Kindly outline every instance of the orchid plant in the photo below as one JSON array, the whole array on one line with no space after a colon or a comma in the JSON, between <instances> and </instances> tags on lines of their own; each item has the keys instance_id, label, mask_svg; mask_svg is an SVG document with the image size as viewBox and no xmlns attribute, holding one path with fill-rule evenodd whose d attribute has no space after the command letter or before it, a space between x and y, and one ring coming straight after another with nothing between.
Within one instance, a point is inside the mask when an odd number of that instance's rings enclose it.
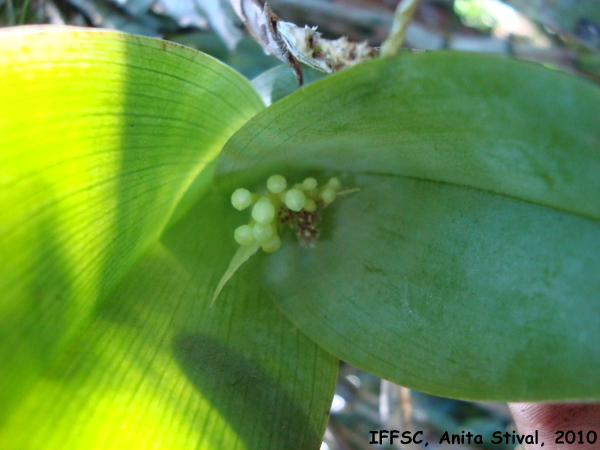
<instances>
[{"instance_id":1,"label":"orchid plant","mask_svg":"<svg viewBox=\"0 0 600 450\"><path fill-rule=\"evenodd\" d=\"M303 87L267 107L252 84L233 69L200 52L164 41L103 30L33 26L0 30L0 449L212 448L318 448L326 425L340 360L410 388L453 398L502 401L596 400L600 398L600 201L600 88L588 81L539 65L483 55L454 52L427 52L372 59ZM227 274L239 248L254 249L253 255ZM261 86L273 88L283 75L277 70L266 75ZM251 207L250 216L236 210Z\"/></svg>"}]
</instances>

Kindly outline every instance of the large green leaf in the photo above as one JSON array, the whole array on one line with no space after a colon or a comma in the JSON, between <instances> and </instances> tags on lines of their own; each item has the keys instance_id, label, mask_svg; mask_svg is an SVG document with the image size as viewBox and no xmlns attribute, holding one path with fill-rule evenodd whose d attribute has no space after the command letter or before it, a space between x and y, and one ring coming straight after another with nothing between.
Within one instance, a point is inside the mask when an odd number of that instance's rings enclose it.
<instances>
[{"instance_id":1,"label":"large green leaf","mask_svg":"<svg viewBox=\"0 0 600 450\"><path fill-rule=\"evenodd\" d=\"M0 447L4 449L79 448L316 448L320 443L335 380L338 361L305 337L263 298L250 265L223 291L218 304L211 308L207 304L235 249L231 231L238 220L227 199L209 193L214 157L235 130L264 106L246 79L212 58L179 45L102 30L44 27L27 27L0 31L0 255Z\"/></svg>"},{"instance_id":2,"label":"large green leaf","mask_svg":"<svg viewBox=\"0 0 600 450\"><path fill-rule=\"evenodd\" d=\"M337 360L310 341L279 313L261 294L252 263L243 268L221 294L216 305L210 307L210 298L235 249L230 230L240 221L231 211L227 197L209 196L200 202L147 253L112 294L96 310L93 316L11 414L0 436L0 448L15 449L67 448L72 449L139 448L193 448L306 449L319 447L326 422L337 370ZM219 226L215 227L214 217L220 217Z\"/></svg>"},{"instance_id":3,"label":"large green leaf","mask_svg":"<svg viewBox=\"0 0 600 450\"><path fill-rule=\"evenodd\" d=\"M232 137L221 154L217 171L222 186L251 181L260 173L279 171L290 177L322 172L344 175L345 186L363 189L323 211L323 235L314 249L304 249L292 242L264 262L265 285L284 313L300 328L329 351L363 369L407 386L441 395L475 399L524 400L600 398L597 375L600 371L600 224L600 89L593 84L537 65L479 55L455 53L425 53L369 62L303 88L254 117Z\"/></svg>"}]
</instances>

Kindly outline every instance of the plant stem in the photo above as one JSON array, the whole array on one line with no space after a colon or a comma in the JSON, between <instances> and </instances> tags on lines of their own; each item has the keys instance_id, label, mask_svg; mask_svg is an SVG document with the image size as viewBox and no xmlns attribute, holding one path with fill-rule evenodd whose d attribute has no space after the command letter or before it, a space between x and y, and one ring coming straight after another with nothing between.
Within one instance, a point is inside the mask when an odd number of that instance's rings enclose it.
<instances>
[{"instance_id":1,"label":"plant stem","mask_svg":"<svg viewBox=\"0 0 600 450\"><path fill-rule=\"evenodd\" d=\"M399 53L404 42L406 29L413 17L415 11L420 0L402 0L398 5L395 13L394 20L389 36L382 44L381 48L380 57L386 57L393 56Z\"/></svg>"}]
</instances>

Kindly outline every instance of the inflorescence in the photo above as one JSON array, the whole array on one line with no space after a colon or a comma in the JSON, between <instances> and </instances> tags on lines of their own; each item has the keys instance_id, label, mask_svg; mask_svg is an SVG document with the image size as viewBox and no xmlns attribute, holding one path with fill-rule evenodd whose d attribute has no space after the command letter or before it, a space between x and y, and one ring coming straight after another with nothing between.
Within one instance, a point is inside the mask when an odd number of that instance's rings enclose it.
<instances>
[{"instance_id":1,"label":"inflorescence","mask_svg":"<svg viewBox=\"0 0 600 450\"><path fill-rule=\"evenodd\" d=\"M320 220L319 211L333 202L336 198L341 188L341 181L335 177L331 178L327 183L319 187L316 178L306 178L302 183L296 184L288 189L287 179L280 175L273 175L267 181L267 193L261 195L253 193L243 188L239 188L232 194L231 202L234 207L240 211L252 206L250 222L237 228L234 233L235 240L242 246L251 246L257 244L266 252L275 252L281 247L279 232L286 226L295 230L300 243L306 246L312 246L318 237L317 226Z\"/></svg>"},{"instance_id":2,"label":"inflorescence","mask_svg":"<svg viewBox=\"0 0 600 450\"><path fill-rule=\"evenodd\" d=\"M253 193L243 188L238 189L232 194L231 203L237 210L243 210L252 206L250 222L237 228L234 233L234 238L240 245L229 265L219 282L212 297L211 306L215 302L224 286L227 282L245 262L261 248L266 252L276 252L281 246L280 231L287 226L295 230L300 243L305 246L313 246L318 236L317 226L320 220L320 211L339 197L359 190L353 189L341 191L341 181L333 176L327 183L319 187L316 178L306 178L302 183L293 185L289 190L285 177L278 175L273 175L267 181L267 192L261 195Z\"/></svg>"}]
</instances>

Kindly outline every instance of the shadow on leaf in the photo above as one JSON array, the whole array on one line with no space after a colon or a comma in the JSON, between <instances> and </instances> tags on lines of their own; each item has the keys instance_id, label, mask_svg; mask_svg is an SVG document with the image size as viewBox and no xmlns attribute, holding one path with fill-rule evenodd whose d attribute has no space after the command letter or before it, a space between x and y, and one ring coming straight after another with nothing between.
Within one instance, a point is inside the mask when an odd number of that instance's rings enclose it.
<instances>
[{"instance_id":1,"label":"shadow on leaf","mask_svg":"<svg viewBox=\"0 0 600 450\"><path fill-rule=\"evenodd\" d=\"M310 425L308 416L297 405L293 398L279 387L280 383L268 375L258 366L247 357L209 336L196 334L180 334L174 338L173 346L176 359L188 377L199 390L231 425L249 448L256 448L255 444L266 441L264 434L269 433L270 448L304 449L307 442L318 442L318 436L307 435ZM289 413L281 417L272 417L274 411L273 405L287 404ZM262 429L255 428L256 422L265 423L274 423L273 427ZM292 441L293 437L304 434L303 441ZM258 415L266 416L258 421L250 418ZM303 433L293 432L299 428ZM225 391L228 395L222 395Z\"/></svg>"}]
</instances>

